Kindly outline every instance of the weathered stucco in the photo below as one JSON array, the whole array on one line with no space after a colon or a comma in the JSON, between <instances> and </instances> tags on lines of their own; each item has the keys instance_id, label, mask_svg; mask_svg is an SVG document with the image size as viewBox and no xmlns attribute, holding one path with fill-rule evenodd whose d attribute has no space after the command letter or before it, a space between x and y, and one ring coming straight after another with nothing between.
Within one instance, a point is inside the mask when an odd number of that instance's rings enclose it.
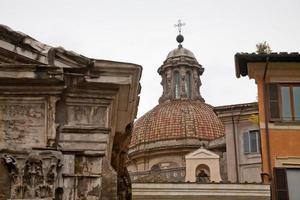
<instances>
[{"instance_id":1,"label":"weathered stucco","mask_svg":"<svg viewBox=\"0 0 300 200\"><path fill-rule=\"evenodd\" d=\"M258 183L262 182L261 175L262 170L261 169L261 152L251 153L244 153L244 147L243 134L248 131L253 130L259 130L258 119L258 106L255 102L253 103L249 103L232 105L215 107L215 110L219 117L225 125L225 130L227 165L228 181L232 182L236 182L245 183L243 182L254 183L252 182Z\"/></svg>"}]
</instances>

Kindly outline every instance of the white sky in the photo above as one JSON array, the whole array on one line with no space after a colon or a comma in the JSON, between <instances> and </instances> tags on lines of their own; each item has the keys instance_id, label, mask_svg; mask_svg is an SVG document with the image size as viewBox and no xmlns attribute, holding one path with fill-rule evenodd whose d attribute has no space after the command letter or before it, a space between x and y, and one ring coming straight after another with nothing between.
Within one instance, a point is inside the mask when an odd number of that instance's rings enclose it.
<instances>
[{"instance_id":1,"label":"white sky","mask_svg":"<svg viewBox=\"0 0 300 200\"><path fill-rule=\"evenodd\" d=\"M244 77L239 79L235 78L234 61L234 54L238 52L255 52L255 44L266 40L270 44L272 51L284 51L291 52L300 50L300 0L184 0L106 0L50 0L46 1L36 0L0 0L0 23L7 25L15 30L20 31L44 43L54 46L60 46L92 58L114 60L139 64L143 66L141 98L139 108L139 117L156 105L163 89L160 84L161 79L156 70L163 62L169 51L177 47L176 39L177 29L173 26L179 18L187 24L183 29L184 41L183 46L194 53L198 61L205 69L202 79L202 86L200 90L207 103L215 106L256 101L256 86L253 80Z\"/></svg>"}]
</instances>

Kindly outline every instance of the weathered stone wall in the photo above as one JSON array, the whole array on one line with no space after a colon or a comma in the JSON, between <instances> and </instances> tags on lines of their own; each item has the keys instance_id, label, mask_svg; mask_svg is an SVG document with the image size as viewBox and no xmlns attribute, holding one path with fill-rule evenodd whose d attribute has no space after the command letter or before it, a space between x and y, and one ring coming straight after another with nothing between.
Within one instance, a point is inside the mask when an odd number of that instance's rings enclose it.
<instances>
[{"instance_id":1,"label":"weathered stone wall","mask_svg":"<svg viewBox=\"0 0 300 200\"><path fill-rule=\"evenodd\" d=\"M165 183L172 182L170 183L179 182L184 182L185 180L185 167L175 167L177 168L161 169L154 169L149 171L137 172L132 172L130 173L131 179L133 183L145 183L149 182L156 183L161 182Z\"/></svg>"},{"instance_id":2,"label":"weathered stone wall","mask_svg":"<svg viewBox=\"0 0 300 200\"><path fill-rule=\"evenodd\" d=\"M133 64L115 62L111 61L97 61L60 48L53 48L38 42L24 34L15 32L6 27L0 26L0 200L8 199L87 200L108 199L129 199L131 183L125 167L127 149L131 134L131 123L135 117L137 108L141 67ZM22 43L26 40L26 44Z\"/></svg>"},{"instance_id":3,"label":"weathered stone wall","mask_svg":"<svg viewBox=\"0 0 300 200\"><path fill-rule=\"evenodd\" d=\"M58 151L39 151L33 150L31 151L21 151L23 152L11 151L1 152L2 163L5 167L8 174L9 179L6 179L2 186L8 185L6 192L11 199L20 199L43 198L50 198L55 196L55 191L59 188L64 186L60 183L62 174L61 175L61 170L63 163L62 153ZM4 177L8 176L4 172Z\"/></svg>"}]
</instances>

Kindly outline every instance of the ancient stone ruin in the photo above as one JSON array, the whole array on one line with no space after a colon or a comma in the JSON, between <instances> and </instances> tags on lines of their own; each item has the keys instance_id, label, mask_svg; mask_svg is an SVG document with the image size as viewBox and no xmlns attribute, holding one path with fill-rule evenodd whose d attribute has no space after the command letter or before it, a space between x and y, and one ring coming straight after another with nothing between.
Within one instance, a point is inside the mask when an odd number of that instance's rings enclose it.
<instances>
[{"instance_id":1,"label":"ancient stone ruin","mask_svg":"<svg viewBox=\"0 0 300 200\"><path fill-rule=\"evenodd\" d=\"M14 31L1 24L0 29L0 199L19 199L92 200L101 199L105 200L130 198L130 179L125 166L127 147L130 142L132 122L135 118L139 99L138 95L140 90L139 81L141 73L141 66L133 64L102 60L91 59L59 47L55 48L41 43L22 33Z\"/></svg>"}]
</instances>

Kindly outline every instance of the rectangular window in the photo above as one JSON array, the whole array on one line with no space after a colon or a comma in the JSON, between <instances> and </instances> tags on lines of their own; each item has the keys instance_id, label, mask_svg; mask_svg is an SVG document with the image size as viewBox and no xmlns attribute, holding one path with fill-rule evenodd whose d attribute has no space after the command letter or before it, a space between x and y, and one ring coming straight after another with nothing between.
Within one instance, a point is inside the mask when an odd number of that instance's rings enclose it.
<instances>
[{"instance_id":1,"label":"rectangular window","mask_svg":"<svg viewBox=\"0 0 300 200\"><path fill-rule=\"evenodd\" d=\"M293 98L294 108L294 117L296 121L300 121L300 86L298 87L293 87L293 97L294 99Z\"/></svg>"},{"instance_id":2,"label":"rectangular window","mask_svg":"<svg viewBox=\"0 0 300 200\"><path fill-rule=\"evenodd\" d=\"M300 192L299 188L300 182L300 169L294 168L274 168L275 191L276 199L277 200L299 200Z\"/></svg>"},{"instance_id":3,"label":"rectangular window","mask_svg":"<svg viewBox=\"0 0 300 200\"><path fill-rule=\"evenodd\" d=\"M286 170L287 176L287 182L288 186L289 200L299 200L300 196L300 192L299 188L300 182L300 169L288 169Z\"/></svg>"},{"instance_id":4,"label":"rectangular window","mask_svg":"<svg viewBox=\"0 0 300 200\"><path fill-rule=\"evenodd\" d=\"M260 135L258 130L251 130L249 131L244 133L243 137L244 147L244 153L259 153L260 151Z\"/></svg>"},{"instance_id":5,"label":"rectangular window","mask_svg":"<svg viewBox=\"0 0 300 200\"><path fill-rule=\"evenodd\" d=\"M269 87L269 103L270 117L272 121L284 121L288 122L295 121L300 121L300 85L298 84L270 84Z\"/></svg>"},{"instance_id":6,"label":"rectangular window","mask_svg":"<svg viewBox=\"0 0 300 200\"><path fill-rule=\"evenodd\" d=\"M282 115L282 119L285 121L291 121L292 119L291 101L290 94L290 88L285 86L281 87L281 101Z\"/></svg>"}]
</instances>

